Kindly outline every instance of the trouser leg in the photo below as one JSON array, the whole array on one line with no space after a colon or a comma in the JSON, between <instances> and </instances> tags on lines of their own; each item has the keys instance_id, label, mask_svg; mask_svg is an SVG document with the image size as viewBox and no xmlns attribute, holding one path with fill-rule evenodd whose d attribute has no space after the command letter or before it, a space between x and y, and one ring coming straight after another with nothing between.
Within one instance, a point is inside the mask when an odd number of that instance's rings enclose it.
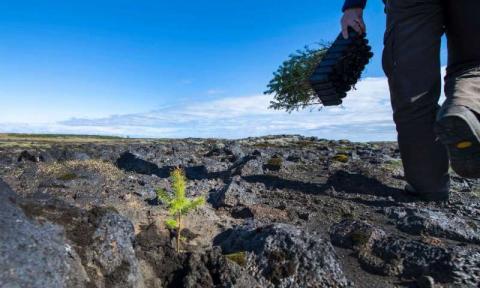
<instances>
[{"instance_id":1,"label":"trouser leg","mask_svg":"<svg viewBox=\"0 0 480 288\"><path fill-rule=\"evenodd\" d=\"M467 107L480 115L480 39L479 35L480 29L480 0L446 0L445 15L446 30L448 42L449 57L446 80L445 92L447 99L444 106L458 105Z\"/></svg>"},{"instance_id":2,"label":"trouser leg","mask_svg":"<svg viewBox=\"0 0 480 288\"><path fill-rule=\"evenodd\" d=\"M433 127L438 109L438 102L441 92L440 55L441 36L444 32L444 21L442 0L387 0L387 29L385 37L385 47L383 57L383 67L388 79L395 122L398 134L398 140L405 173L406 180L420 193L428 194L446 192L448 188L448 157L445 148L436 138Z\"/></svg>"}]
</instances>

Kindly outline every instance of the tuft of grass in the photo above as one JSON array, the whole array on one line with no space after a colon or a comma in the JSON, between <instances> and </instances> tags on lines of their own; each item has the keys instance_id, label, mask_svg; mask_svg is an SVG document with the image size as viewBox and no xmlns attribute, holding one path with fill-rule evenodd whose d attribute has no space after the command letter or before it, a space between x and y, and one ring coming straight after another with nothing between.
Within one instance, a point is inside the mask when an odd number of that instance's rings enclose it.
<instances>
[{"instance_id":1,"label":"tuft of grass","mask_svg":"<svg viewBox=\"0 0 480 288\"><path fill-rule=\"evenodd\" d=\"M339 162L346 163L349 161L349 156L346 154L343 153L340 153L336 154L333 158L334 160Z\"/></svg>"},{"instance_id":2,"label":"tuft of grass","mask_svg":"<svg viewBox=\"0 0 480 288\"><path fill-rule=\"evenodd\" d=\"M225 257L231 261L232 261L243 267L245 267L247 262L247 254L245 251L241 251L239 252L233 253L225 255Z\"/></svg>"},{"instance_id":3,"label":"tuft of grass","mask_svg":"<svg viewBox=\"0 0 480 288\"><path fill-rule=\"evenodd\" d=\"M98 174L103 176L107 182L113 182L119 180L123 176L123 172L111 163L95 159L88 160L73 160L61 162L56 162L47 164L43 163L39 165L39 171L40 175L61 180L72 180L78 178L80 173L83 172L90 174Z\"/></svg>"}]
</instances>

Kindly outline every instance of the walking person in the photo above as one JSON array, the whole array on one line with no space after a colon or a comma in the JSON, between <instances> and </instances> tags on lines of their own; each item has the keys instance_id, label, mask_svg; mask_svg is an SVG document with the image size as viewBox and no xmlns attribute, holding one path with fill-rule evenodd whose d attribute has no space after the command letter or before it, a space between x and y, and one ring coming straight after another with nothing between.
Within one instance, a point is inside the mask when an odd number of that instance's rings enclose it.
<instances>
[{"instance_id":1,"label":"walking person","mask_svg":"<svg viewBox=\"0 0 480 288\"><path fill-rule=\"evenodd\" d=\"M426 201L440 201L447 200L449 195L449 159L453 169L462 177L480 178L480 11L480 0L475 0L385 0L387 18L382 65L388 80L393 111L393 118L397 128L399 145L407 183L406 191ZM363 19L363 13L367 0L346 0L343 9L344 14L341 21L344 37L348 37L348 27L354 28L358 32L366 32L366 26ZM441 37L445 32L448 43L448 63L444 89L447 99L440 108L438 104L441 93L441 70L440 57Z\"/></svg>"}]
</instances>

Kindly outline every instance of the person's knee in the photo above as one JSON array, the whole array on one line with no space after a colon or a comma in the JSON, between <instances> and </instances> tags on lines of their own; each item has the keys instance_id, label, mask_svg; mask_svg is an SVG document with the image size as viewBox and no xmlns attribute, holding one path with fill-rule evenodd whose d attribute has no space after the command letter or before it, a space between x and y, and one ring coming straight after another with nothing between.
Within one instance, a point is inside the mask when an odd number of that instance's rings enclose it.
<instances>
[{"instance_id":1,"label":"person's knee","mask_svg":"<svg viewBox=\"0 0 480 288\"><path fill-rule=\"evenodd\" d=\"M435 121L436 115L439 108L438 104L434 103L402 103L401 105L397 105L394 109L393 119L397 127L399 133L407 135L412 133L412 131L420 131L423 133L432 131L433 124Z\"/></svg>"}]
</instances>

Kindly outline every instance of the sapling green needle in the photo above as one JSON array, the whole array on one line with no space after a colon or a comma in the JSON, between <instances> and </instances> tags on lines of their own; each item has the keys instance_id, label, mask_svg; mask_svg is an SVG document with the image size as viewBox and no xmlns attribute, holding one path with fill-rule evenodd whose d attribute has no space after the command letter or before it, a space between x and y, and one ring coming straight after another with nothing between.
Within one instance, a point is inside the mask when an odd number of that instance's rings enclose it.
<instances>
[{"instance_id":1,"label":"sapling green needle","mask_svg":"<svg viewBox=\"0 0 480 288\"><path fill-rule=\"evenodd\" d=\"M186 198L186 188L187 180L182 169L176 167L171 173L170 178L171 176L173 195L171 195L162 189L157 189L157 198L168 207L169 218L165 221L165 225L170 229L177 231L176 240L176 248L177 252L180 252L180 243L182 238L181 233L183 228L182 219L185 216L191 211L205 204L205 198L202 196L194 198Z\"/></svg>"},{"instance_id":2,"label":"sapling green needle","mask_svg":"<svg viewBox=\"0 0 480 288\"><path fill-rule=\"evenodd\" d=\"M318 47L312 48L306 47L301 50L297 50L296 53L290 55L288 59L280 66L274 74L274 76L267 86L268 90L263 93L274 96L274 100L270 104L270 108L277 110L285 110L289 112L296 110L303 109L308 106L320 104L316 95L308 80L311 75L326 53L328 45L318 45Z\"/></svg>"}]
</instances>

